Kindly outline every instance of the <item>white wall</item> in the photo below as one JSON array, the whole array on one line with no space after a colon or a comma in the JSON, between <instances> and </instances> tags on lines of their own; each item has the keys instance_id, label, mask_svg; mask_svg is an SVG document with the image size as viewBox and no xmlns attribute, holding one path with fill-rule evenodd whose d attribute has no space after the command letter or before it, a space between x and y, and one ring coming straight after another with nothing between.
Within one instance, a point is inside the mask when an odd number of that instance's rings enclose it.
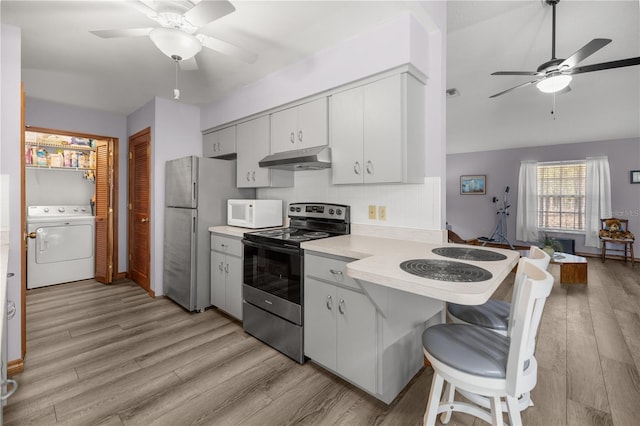
<instances>
[{"instance_id":1,"label":"white wall","mask_svg":"<svg viewBox=\"0 0 640 426\"><path fill-rule=\"evenodd\" d=\"M198 106L189 105L176 101L156 97L128 117L127 133L130 136L148 127L151 129L151 214L150 221L151 231L150 286L156 295L163 295L163 254L164 232L164 216L165 164L167 160L193 155L202 156L202 135L200 131L200 110Z\"/></svg>"},{"instance_id":2,"label":"white wall","mask_svg":"<svg viewBox=\"0 0 640 426\"><path fill-rule=\"evenodd\" d=\"M156 133L152 148L153 163L152 168L152 238L151 245L152 249L151 258L151 287L157 296L163 294L163 256L164 234L165 182L165 162L169 160L191 155L202 156L202 135L200 131L200 111L199 107L161 98L156 98L155 125Z\"/></svg>"},{"instance_id":3,"label":"white wall","mask_svg":"<svg viewBox=\"0 0 640 426\"><path fill-rule=\"evenodd\" d=\"M300 201L322 201L349 204L352 208L352 222L357 223L428 229L444 229L444 175L445 171L444 88L444 59L443 39L437 31L430 33L409 13L405 13L371 30L347 40L231 94L220 101L202 108L202 129L207 129L364 78L409 62L428 75L425 126L427 138L426 161L428 170L424 185L331 185L331 170L295 172L295 188L262 189L257 190L258 197L283 199L287 202ZM368 204L387 206L387 221L369 221L367 214ZM446 20L446 3L438 2L430 7L439 12L438 21Z\"/></svg>"},{"instance_id":4,"label":"white wall","mask_svg":"<svg viewBox=\"0 0 640 426\"><path fill-rule=\"evenodd\" d=\"M21 290L20 286L22 277L20 264L22 237L20 210L20 157L23 152L21 145L21 95L20 91L21 77L21 34L19 28L7 25L0 24L0 91L1 95L0 106L0 174L8 176L10 183L8 187L8 194L3 194L2 200L8 200L9 206L9 251L8 271L13 272L15 276L7 280L7 298L16 302L17 313L8 323L8 346L7 357L9 361L21 359Z\"/></svg>"},{"instance_id":5,"label":"white wall","mask_svg":"<svg viewBox=\"0 0 640 426\"><path fill-rule=\"evenodd\" d=\"M27 168L25 172L25 206L40 205L89 205L91 199L95 193L95 183L84 178L82 172L63 170L35 168Z\"/></svg>"}]
</instances>

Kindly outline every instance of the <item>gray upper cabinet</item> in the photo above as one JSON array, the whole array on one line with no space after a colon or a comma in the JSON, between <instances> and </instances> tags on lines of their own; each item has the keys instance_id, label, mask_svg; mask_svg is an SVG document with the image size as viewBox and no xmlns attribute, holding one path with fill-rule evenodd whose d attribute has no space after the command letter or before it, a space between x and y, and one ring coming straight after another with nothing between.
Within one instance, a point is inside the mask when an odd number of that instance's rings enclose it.
<instances>
[{"instance_id":1,"label":"gray upper cabinet","mask_svg":"<svg viewBox=\"0 0 640 426\"><path fill-rule=\"evenodd\" d=\"M328 108L327 97L322 98L290 108L276 112L271 115L271 154L293 150L325 145L328 145Z\"/></svg>"},{"instance_id":2,"label":"gray upper cabinet","mask_svg":"<svg viewBox=\"0 0 640 426\"><path fill-rule=\"evenodd\" d=\"M425 86L408 73L394 75L332 95L330 108L331 126L330 130L332 149L332 183L337 184L378 183L419 183L424 181L425 169Z\"/></svg>"},{"instance_id":3,"label":"gray upper cabinet","mask_svg":"<svg viewBox=\"0 0 640 426\"><path fill-rule=\"evenodd\" d=\"M237 145L237 187L288 187L293 186L294 180L293 171L263 168L259 167L259 162L270 153L269 139L270 141L270 123L269 116L266 115L237 125L236 139Z\"/></svg>"},{"instance_id":4,"label":"gray upper cabinet","mask_svg":"<svg viewBox=\"0 0 640 426\"><path fill-rule=\"evenodd\" d=\"M237 153L236 148L236 126L232 126L212 132L203 135L203 156L206 157L228 159L235 158Z\"/></svg>"}]
</instances>

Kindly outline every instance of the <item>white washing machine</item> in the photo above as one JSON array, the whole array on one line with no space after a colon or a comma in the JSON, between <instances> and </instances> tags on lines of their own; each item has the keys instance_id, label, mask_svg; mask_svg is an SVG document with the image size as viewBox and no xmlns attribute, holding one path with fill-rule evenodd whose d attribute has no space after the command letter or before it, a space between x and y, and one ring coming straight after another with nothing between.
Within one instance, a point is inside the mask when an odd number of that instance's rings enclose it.
<instances>
[{"instance_id":1,"label":"white washing machine","mask_svg":"<svg viewBox=\"0 0 640 426\"><path fill-rule=\"evenodd\" d=\"M56 205L54 206L29 206L27 214L27 232L36 238L28 238L27 288L31 289L49 285L92 278L95 276L95 219L89 205Z\"/></svg>"}]
</instances>

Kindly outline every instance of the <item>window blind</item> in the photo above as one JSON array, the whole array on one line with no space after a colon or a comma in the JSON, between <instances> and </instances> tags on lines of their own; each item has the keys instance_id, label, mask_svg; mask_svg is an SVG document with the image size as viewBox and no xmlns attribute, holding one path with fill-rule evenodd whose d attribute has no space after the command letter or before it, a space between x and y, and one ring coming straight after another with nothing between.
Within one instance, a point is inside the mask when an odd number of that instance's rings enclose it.
<instances>
[{"instance_id":1,"label":"window blind","mask_svg":"<svg viewBox=\"0 0 640 426\"><path fill-rule=\"evenodd\" d=\"M572 161L569 162L538 163L537 170L538 208L538 227L543 229L558 230L585 231L585 189L586 161Z\"/></svg>"}]
</instances>

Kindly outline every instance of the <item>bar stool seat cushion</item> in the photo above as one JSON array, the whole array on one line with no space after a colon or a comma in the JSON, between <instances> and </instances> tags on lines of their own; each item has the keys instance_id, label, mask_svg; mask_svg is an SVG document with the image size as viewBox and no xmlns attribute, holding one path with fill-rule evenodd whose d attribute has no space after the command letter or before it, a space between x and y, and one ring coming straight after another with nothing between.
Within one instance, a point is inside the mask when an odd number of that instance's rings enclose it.
<instances>
[{"instance_id":1,"label":"bar stool seat cushion","mask_svg":"<svg viewBox=\"0 0 640 426\"><path fill-rule=\"evenodd\" d=\"M462 305L449 303L447 307L450 314L459 319L467 323L476 325L487 328L506 332L508 328L508 321L511 307L511 303L501 300L490 299L482 305Z\"/></svg>"},{"instance_id":2,"label":"bar stool seat cushion","mask_svg":"<svg viewBox=\"0 0 640 426\"><path fill-rule=\"evenodd\" d=\"M502 379L506 378L506 374L509 346L509 338L487 329L467 324L439 324L428 328L423 332L422 339L423 347L434 357L441 362L460 371L470 374L483 377Z\"/></svg>"}]
</instances>

